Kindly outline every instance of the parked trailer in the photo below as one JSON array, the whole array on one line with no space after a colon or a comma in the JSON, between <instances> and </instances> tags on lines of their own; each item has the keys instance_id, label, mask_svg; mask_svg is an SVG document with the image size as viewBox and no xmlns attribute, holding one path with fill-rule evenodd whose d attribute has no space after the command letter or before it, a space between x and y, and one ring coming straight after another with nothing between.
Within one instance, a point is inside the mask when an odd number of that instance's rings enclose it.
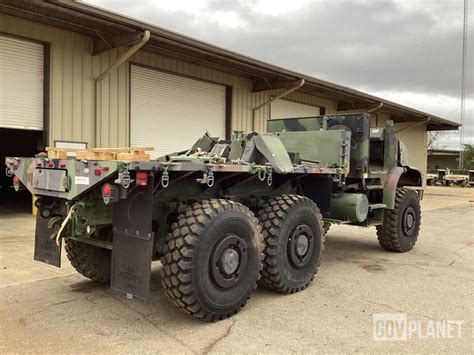
<instances>
[{"instance_id":1,"label":"parked trailer","mask_svg":"<svg viewBox=\"0 0 474 355\"><path fill-rule=\"evenodd\" d=\"M448 169L447 168L446 173L443 177L445 187L446 186L453 185L457 185L463 187L465 187L469 185L469 180L470 178L469 171L457 170L452 170Z\"/></svg>"},{"instance_id":2,"label":"parked trailer","mask_svg":"<svg viewBox=\"0 0 474 355\"><path fill-rule=\"evenodd\" d=\"M406 164L406 154L394 134L392 120L384 127L370 128L370 115L358 114L270 120L265 134L237 133L231 141L221 140L206 134L189 150L164 156L156 160L146 160L146 154L128 155L131 160L117 159L119 150L94 150L75 153L77 157L67 157L61 152L50 150L47 157L24 158L8 157L5 162L19 188L22 184L38 197L34 259L60 267L61 245L64 240L68 258L79 273L97 282L110 283L112 292L145 302L149 301L151 262L160 259L162 283L167 295L179 309L200 319L211 321L227 318L242 309L257 283L278 292L293 293L305 289L318 271L324 242L324 234L332 223L360 226L376 226L379 243L384 249L395 252L411 251L417 240L420 226L421 173Z\"/></svg>"}]
</instances>

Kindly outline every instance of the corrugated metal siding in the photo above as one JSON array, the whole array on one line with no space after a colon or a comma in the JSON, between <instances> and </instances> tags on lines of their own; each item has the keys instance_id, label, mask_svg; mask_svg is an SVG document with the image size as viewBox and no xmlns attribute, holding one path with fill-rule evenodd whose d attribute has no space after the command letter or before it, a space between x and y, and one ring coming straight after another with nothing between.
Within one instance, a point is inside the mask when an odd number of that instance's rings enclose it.
<instances>
[{"instance_id":1,"label":"corrugated metal siding","mask_svg":"<svg viewBox=\"0 0 474 355\"><path fill-rule=\"evenodd\" d=\"M420 125L404 130L396 134L400 141L402 141L406 146L408 150L408 160L410 166L418 168L422 173L424 178L426 176L427 168L427 133L425 125ZM395 123L395 131L399 129L413 124L413 122L408 123Z\"/></svg>"},{"instance_id":2,"label":"corrugated metal siding","mask_svg":"<svg viewBox=\"0 0 474 355\"><path fill-rule=\"evenodd\" d=\"M391 119L390 115L389 115L385 113L377 112L375 112L371 114L371 127L382 126L384 126L385 125L387 121Z\"/></svg>"},{"instance_id":3,"label":"corrugated metal siding","mask_svg":"<svg viewBox=\"0 0 474 355\"><path fill-rule=\"evenodd\" d=\"M419 125L405 130L404 130L396 134L400 141L402 141L408 149L409 161L410 166L418 168L425 177L427 170L427 133L425 125ZM371 125L373 128L376 124L379 126L384 126L391 118L389 114L377 112L372 114ZM394 127L395 131L399 129L413 124L413 121L408 123L395 123Z\"/></svg>"},{"instance_id":4,"label":"corrugated metal siding","mask_svg":"<svg viewBox=\"0 0 474 355\"><path fill-rule=\"evenodd\" d=\"M283 99L279 99L271 102L271 119L286 118L295 118L316 116L320 115L320 107L314 105L310 105L288 100Z\"/></svg>"},{"instance_id":5,"label":"corrugated metal siding","mask_svg":"<svg viewBox=\"0 0 474 355\"><path fill-rule=\"evenodd\" d=\"M326 111L326 114L333 114L337 113L337 102L320 97L299 92L292 92L283 97L286 99L315 106L324 107ZM256 112L255 117L255 130L261 132L266 132L266 122L270 117L270 105L266 105ZM278 89L269 91L259 92L252 94L252 103L251 107L255 107L260 104L269 100L271 96L275 97L282 93L288 89ZM250 118L252 114L250 108ZM250 127L246 130L251 130L251 125ZM251 89L251 83L250 85L250 91ZM251 124L251 118L249 122Z\"/></svg>"}]
</instances>

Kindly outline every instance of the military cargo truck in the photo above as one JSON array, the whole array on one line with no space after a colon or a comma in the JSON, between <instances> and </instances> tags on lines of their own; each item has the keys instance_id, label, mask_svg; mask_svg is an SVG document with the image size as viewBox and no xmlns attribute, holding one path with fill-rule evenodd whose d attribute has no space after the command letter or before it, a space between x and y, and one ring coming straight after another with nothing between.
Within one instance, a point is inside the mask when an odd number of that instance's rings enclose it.
<instances>
[{"instance_id":1,"label":"military cargo truck","mask_svg":"<svg viewBox=\"0 0 474 355\"><path fill-rule=\"evenodd\" d=\"M391 120L383 127L370 128L370 115L358 114L270 120L264 134L236 132L232 140L221 140L206 134L189 149L152 160L139 161L119 159L95 160L77 152L75 157L39 156L32 158L8 157L6 163L18 187L25 186L38 198L34 259L59 267L62 241L69 260L79 273L97 282L110 283L112 291L131 299L149 301L151 261L162 260L161 281L167 295L179 309L202 320L215 321L234 315L245 305L257 283L280 293L294 293L305 289L317 274L324 243L324 234L332 223L376 228L380 245L387 251L404 252L411 250L417 241L421 217L422 177L419 171L407 165L406 152L395 136Z\"/></svg>"}]
</instances>

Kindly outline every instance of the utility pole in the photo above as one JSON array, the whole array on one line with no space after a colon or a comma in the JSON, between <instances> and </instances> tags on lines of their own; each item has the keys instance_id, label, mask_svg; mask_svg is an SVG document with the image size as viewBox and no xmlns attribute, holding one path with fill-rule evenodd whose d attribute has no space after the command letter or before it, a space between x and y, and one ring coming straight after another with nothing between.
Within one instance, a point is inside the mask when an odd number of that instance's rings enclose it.
<instances>
[{"instance_id":1,"label":"utility pole","mask_svg":"<svg viewBox=\"0 0 474 355\"><path fill-rule=\"evenodd\" d=\"M462 58L462 70L461 93L461 112L460 143L459 166L460 171L463 169L463 159L464 137L465 109L466 84L467 58L467 53L468 21L468 0L464 0L464 6L463 29L463 35Z\"/></svg>"}]
</instances>

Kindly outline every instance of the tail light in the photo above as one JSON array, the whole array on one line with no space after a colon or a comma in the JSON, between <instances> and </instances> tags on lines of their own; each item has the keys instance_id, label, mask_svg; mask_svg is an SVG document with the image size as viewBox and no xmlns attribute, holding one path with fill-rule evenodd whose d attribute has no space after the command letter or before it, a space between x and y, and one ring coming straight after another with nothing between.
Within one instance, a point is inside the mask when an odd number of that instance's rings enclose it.
<instances>
[{"instance_id":1,"label":"tail light","mask_svg":"<svg viewBox=\"0 0 474 355\"><path fill-rule=\"evenodd\" d=\"M20 179L15 175L12 180L13 180L13 186L15 190L15 191L19 191L21 184Z\"/></svg>"},{"instance_id":2,"label":"tail light","mask_svg":"<svg viewBox=\"0 0 474 355\"><path fill-rule=\"evenodd\" d=\"M148 178L148 173L146 172L137 172L136 175L136 186L147 186L148 182L147 180Z\"/></svg>"},{"instance_id":3,"label":"tail light","mask_svg":"<svg viewBox=\"0 0 474 355\"><path fill-rule=\"evenodd\" d=\"M102 186L102 196L105 197L110 197L111 195L112 189L110 184L107 183Z\"/></svg>"},{"instance_id":4,"label":"tail light","mask_svg":"<svg viewBox=\"0 0 474 355\"><path fill-rule=\"evenodd\" d=\"M107 183L102 186L101 191L101 195L102 193L103 200L106 205L117 202L119 199L119 190L117 186Z\"/></svg>"}]
</instances>

